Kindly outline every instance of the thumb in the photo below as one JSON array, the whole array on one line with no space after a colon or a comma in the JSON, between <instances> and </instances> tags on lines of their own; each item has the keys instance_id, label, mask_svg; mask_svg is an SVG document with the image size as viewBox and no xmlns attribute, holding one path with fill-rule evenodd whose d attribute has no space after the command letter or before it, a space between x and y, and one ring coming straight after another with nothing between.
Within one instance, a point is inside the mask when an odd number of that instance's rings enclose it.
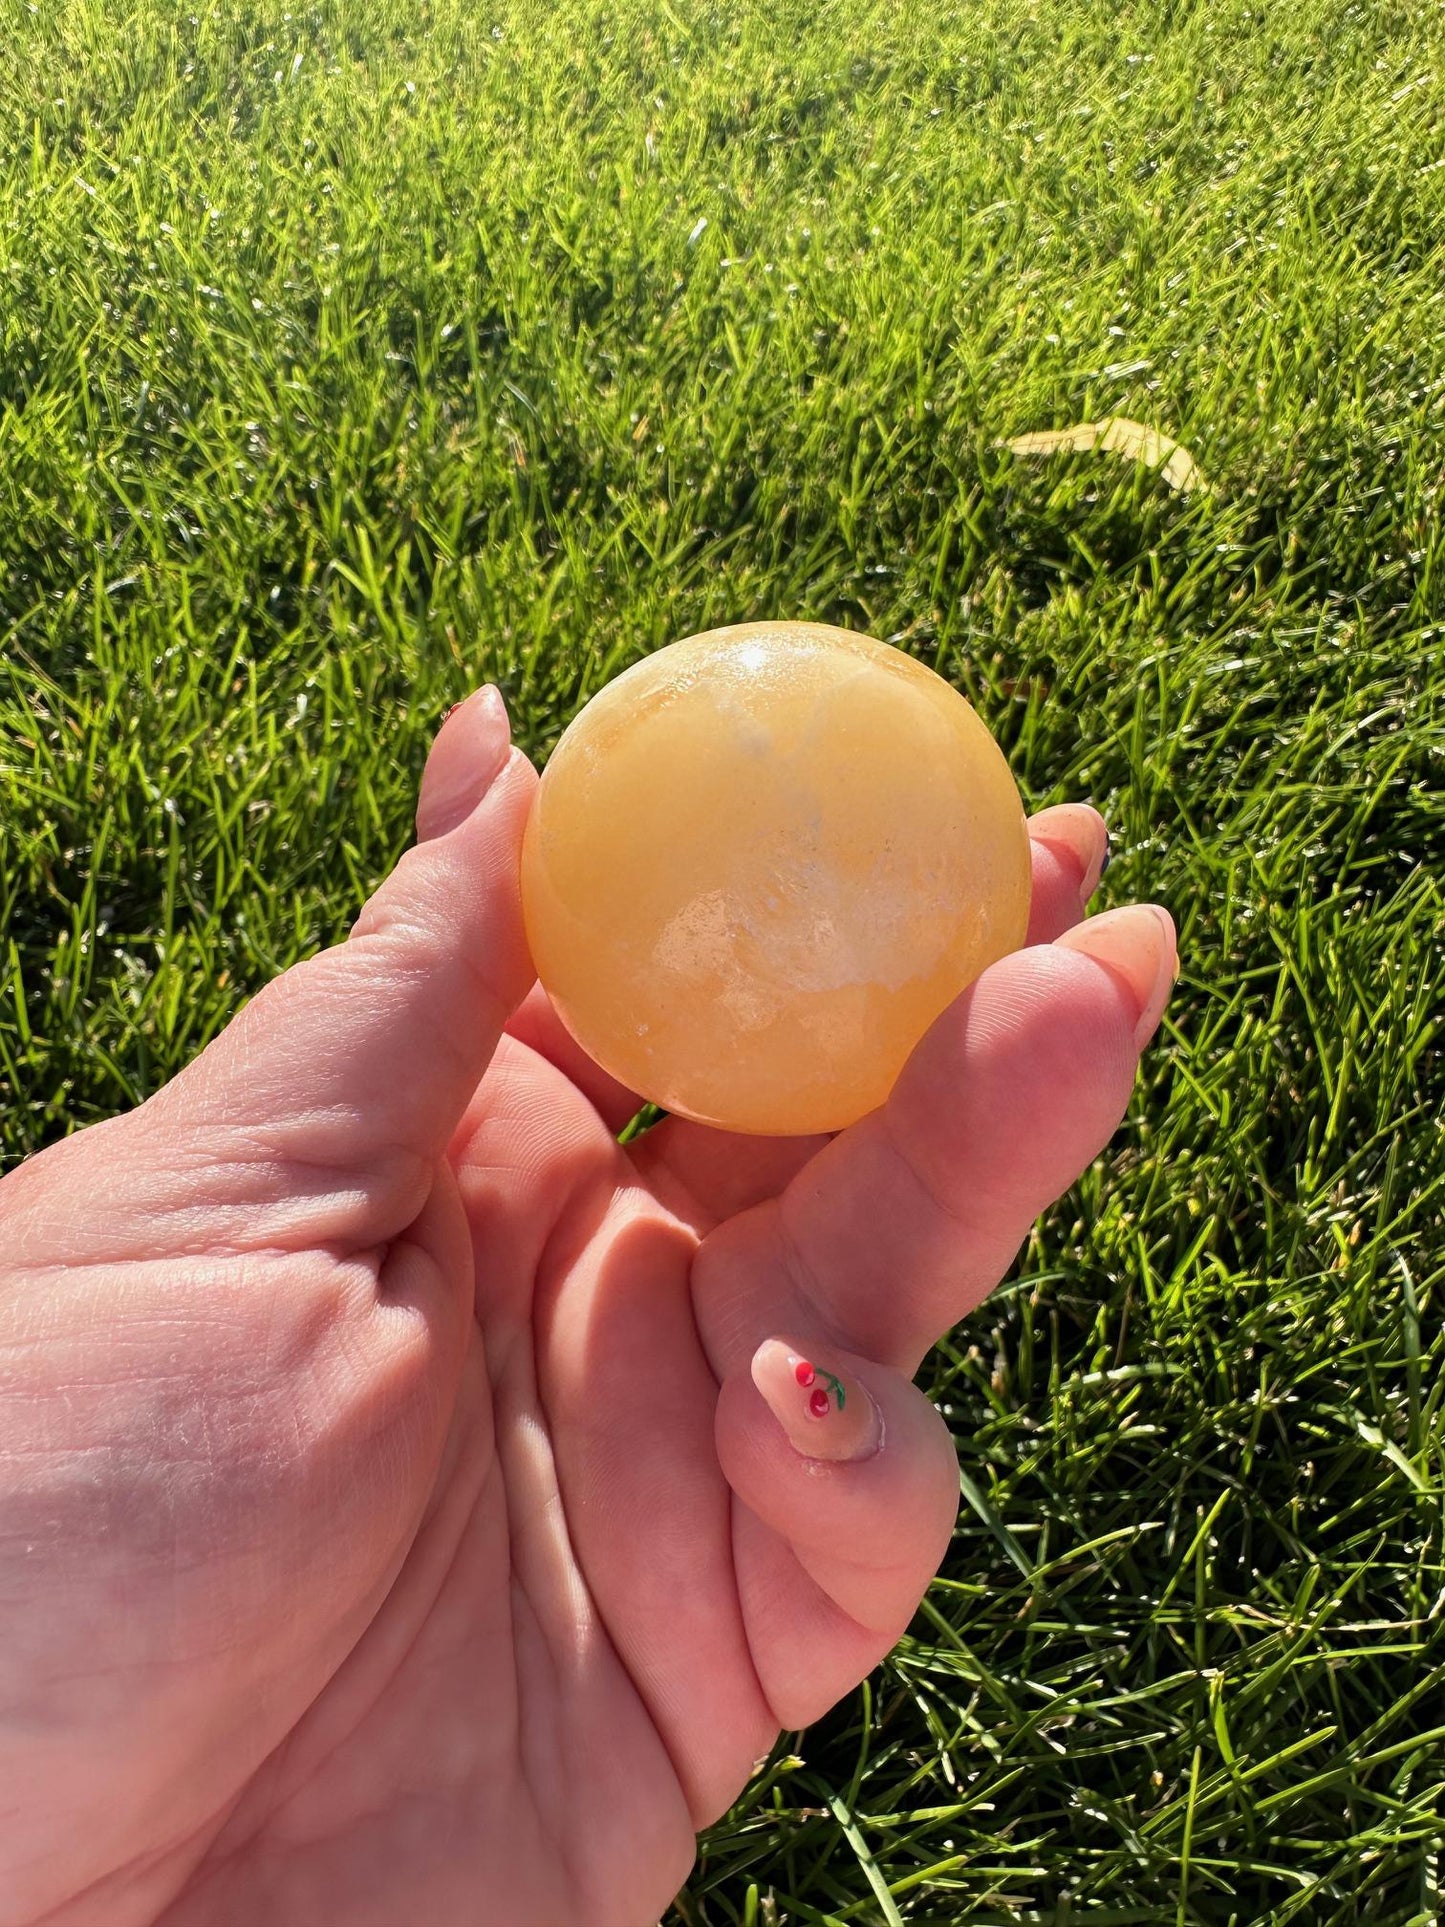
<instances>
[{"instance_id":1,"label":"thumb","mask_svg":"<svg viewBox=\"0 0 1445 1927\"><path fill-rule=\"evenodd\" d=\"M833 1347L771 1337L758 1347L745 1369L723 1379L716 1413L715 1435L721 1469L742 1507L734 1516L733 1541L738 1590L757 1676L780 1726L797 1727L815 1720L896 1644L946 1552L959 1498L957 1459L945 1424L921 1392L897 1371Z\"/></svg>"},{"instance_id":2,"label":"thumb","mask_svg":"<svg viewBox=\"0 0 1445 1927\"><path fill-rule=\"evenodd\" d=\"M418 839L363 910L346 942L288 970L260 992L204 1054L145 1107L158 1123L182 1129L206 1158L209 1196L222 1204L229 1186L253 1212L281 1191L292 1227L299 1195L316 1208L306 1220L309 1235L368 1242L389 1237L409 1222L429 1192L434 1170L496 1047L503 1025L533 981L518 896L520 845L537 776L512 743L500 692L488 685L451 712L439 733L424 773L417 815Z\"/></svg>"}]
</instances>

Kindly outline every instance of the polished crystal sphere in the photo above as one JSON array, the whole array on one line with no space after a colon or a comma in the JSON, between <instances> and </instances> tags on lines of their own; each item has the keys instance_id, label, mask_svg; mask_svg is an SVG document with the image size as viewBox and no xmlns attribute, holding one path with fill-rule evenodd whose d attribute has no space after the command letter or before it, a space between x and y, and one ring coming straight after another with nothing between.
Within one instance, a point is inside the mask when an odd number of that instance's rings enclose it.
<instances>
[{"instance_id":1,"label":"polished crystal sphere","mask_svg":"<svg viewBox=\"0 0 1445 1927\"><path fill-rule=\"evenodd\" d=\"M727 627L663 647L600 690L564 733L545 769L524 840L522 882L525 923L537 972L570 1032L605 1070L666 1110L737 1132L799 1134L841 1129L883 1102L913 1047L949 1003L988 965L1024 941L1031 869L1023 808L1004 757L969 703L938 675L900 651L861 635L810 624L779 622Z\"/></svg>"}]
</instances>

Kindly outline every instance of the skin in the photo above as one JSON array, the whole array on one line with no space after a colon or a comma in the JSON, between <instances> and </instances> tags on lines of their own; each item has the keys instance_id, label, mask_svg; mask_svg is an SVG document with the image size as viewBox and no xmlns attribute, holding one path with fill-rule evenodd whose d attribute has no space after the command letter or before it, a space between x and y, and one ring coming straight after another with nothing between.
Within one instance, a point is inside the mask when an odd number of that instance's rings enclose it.
<instances>
[{"instance_id":1,"label":"skin","mask_svg":"<svg viewBox=\"0 0 1445 1927\"><path fill-rule=\"evenodd\" d=\"M831 1141L736 1139L671 1119L625 1150L614 1136L637 1103L572 1046L531 979L517 900L517 852L535 780L490 689L453 711L433 747L418 808L418 840L342 944L271 983L198 1060L141 1108L54 1145L0 1183L0 1927L396 1927L396 1922L633 1927L655 1920L689 1872L696 1830L726 1809L779 1732L817 1719L895 1643L948 1545L958 1481L947 1429L909 1380L929 1345L997 1283L1037 1213L1071 1183L1115 1130L1174 973L1173 935L1162 912L1116 911L1076 929L1104 855L1102 823L1081 806L1035 818L1032 946L993 967L923 1039L887 1107ZM813 1418L794 1372L803 1357L848 1396Z\"/></svg>"}]
</instances>

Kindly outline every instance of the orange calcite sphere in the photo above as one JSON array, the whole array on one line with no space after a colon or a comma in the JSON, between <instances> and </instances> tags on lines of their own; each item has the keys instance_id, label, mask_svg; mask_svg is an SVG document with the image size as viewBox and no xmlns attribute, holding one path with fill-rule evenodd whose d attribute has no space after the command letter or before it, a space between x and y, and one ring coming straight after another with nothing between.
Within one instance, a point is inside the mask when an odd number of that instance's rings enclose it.
<instances>
[{"instance_id":1,"label":"orange calcite sphere","mask_svg":"<svg viewBox=\"0 0 1445 1927\"><path fill-rule=\"evenodd\" d=\"M863 636L818 625L781 622L729 627L674 643L633 666L592 698L562 737L545 769L523 844L522 883L526 927L537 972L570 1032L607 1071L667 1110L738 1132L801 1134L841 1129L880 1104L926 1028L986 966L1024 941L1031 873L1023 808L1004 757L968 702L936 674L900 651Z\"/></svg>"}]
</instances>

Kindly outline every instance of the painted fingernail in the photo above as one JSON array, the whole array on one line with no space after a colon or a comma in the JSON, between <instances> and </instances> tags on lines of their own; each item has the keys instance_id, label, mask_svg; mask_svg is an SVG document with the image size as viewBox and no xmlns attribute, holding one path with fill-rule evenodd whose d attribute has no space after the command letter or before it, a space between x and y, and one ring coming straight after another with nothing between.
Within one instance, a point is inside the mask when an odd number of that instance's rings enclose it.
<instances>
[{"instance_id":1,"label":"painted fingernail","mask_svg":"<svg viewBox=\"0 0 1445 1927\"><path fill-rule=\"evenodd\" d=\"M1089 805L1059 805L1039 812L1030 822L1030 836L1059 853L1065 852L1077 871L1081 903L1087 904L1098 884L1109 859L1109 841L1107 828L1100 814Z\"/></svg>"},{"instance_id":2,"label":"painted fingernail","mask_svg":"<svg viewBox=\"0 0 1445 1927\"><path fill-rule=\"evenodd\" d=\"M872 1456L881 1448L883 1433L881 1414L865 1387L851 1374L837 1372L780 1339L768 1339L756 1350L751 1366L752 1379L796 1451L808 1459L837 1462L858 1461Z\"/></svg>"},{"instance_id":3,"label":"painted fingernail","mask_svg":"<svg viewBox=\"0 0 1445 1927\"><path fill-rule=\"evenodd\" d=\"M1056 940L1059 945L1082 952L1106 967L1130 998L1136 1014L1135 1047L1141 1050L1158 1024L1178 974L1177 944L1172 917L1160 905L1133 905L1102 913L1072 928Z\"/></svg>"},{"instance_id":4,"label":"painted fingernail","mask_svg":"<svg viewBox=\"0 0 1445 1927\"><path fill-rule=\"evenodd\" d=\"M499 690L489 683L448 711L424 773L417 814L419 838L424 842L444 835L464 821L483 799L508 759L511 744L507 712Z\"/></svg>"},{"instance_id":5,"label":"painted fingernail","mask_svg":"<svg viewBox=\"0 0 1445 1927\"><path fill-rule=\"evenodd\" d=\"M1100 879L1105 875L1112 861L1113 853L1111 833L1106 823L1104 832L1105 840L1104 855L1100 870Z\"/></svg>"}]
</instances>

